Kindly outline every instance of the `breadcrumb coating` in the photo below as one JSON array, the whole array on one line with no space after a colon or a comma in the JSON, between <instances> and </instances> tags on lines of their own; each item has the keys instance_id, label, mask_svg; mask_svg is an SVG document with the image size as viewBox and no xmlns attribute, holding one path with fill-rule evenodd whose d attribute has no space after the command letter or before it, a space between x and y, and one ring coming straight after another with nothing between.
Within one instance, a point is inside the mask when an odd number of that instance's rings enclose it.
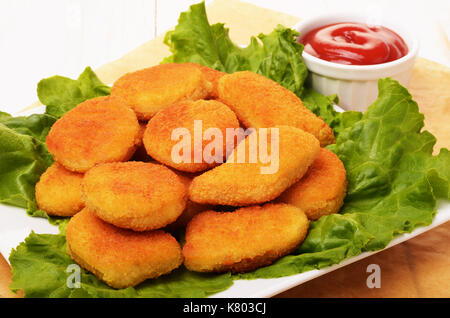
<instances>
[{"instance_id":1,"label":"breadcrumb coating","mask_svg":"<svg viewBox=\"0 0 450 318\"><path fill-rule=\"evenodd\" d=\"M120 96L135 112L139 120L148 120L165 107L181 101L202 99L208 96L212 88L212 84L207 81L203 73L195 66L188 63L167 63L125 74L116 81L111 89L111 96Z\"/></svg>"},{"instance_id":2,"label":"breadcrumb coating","mask_svg":"<svg viewBox=\"0 0 450 318\"><path fill-rule=\"evenodd\" d=\"M61 165L56 162L51 166L41 175L40 179L35 188L35 194L38 207L49 215L60 216L72 216L81 210L84 206L81 187L82 187L83 174L73 172L66 169Z\"/></svg>"},{"instance_id":3,"label":"breadcrumb coating","mask_svg":"<svg viewBox=\"0 0 450 318\"><path fill-rule=\"evenodd\" d=\"M123 103L121 99L108 96L91 99L80 104L65 114L53 124L46 139L48 151L53 155L54 159L68 169L77 172L85 172L95 165L100 163L126 161L132 156L135 150L138 137L139 125L136 117L133 111Z\"/></svg>"},{"instance_id":4,"label":"breadcrumb coating","mask_svg":"<svg viewBox=\"0 0 450 318\"><path fill-rule=\"evenodd\" d=\"M220 164L220 161L225 161L227 145L226 128L239 128L239 123L234 113L227 106L220 102L213 100L198 100L196 101L187 101L172 105L163 109L150 120L144 134L143 141L148 154L153 158L162 163L181 171L192 172L202 171ZM189 140L189 152L186 157L182 162L175 162L172 152L176 145L183 142L182 137L173 140L172 135L176 129L186 129L189 133L189 137L185 137ZM205 150L208 144L212 144L216 140L206 140L202 137L209 128L219 130L222 137L222 139L217 142L221 145L222 155L216 159L208 156L210 152ZM201 143L197 148L195 142L195 125L196 120ZM195 152L200 151L197 155L200 160L196 163ZM230 141L232 147L234 140L235 139ZM210 153L215 156L215 151Z\"/></svg>"},{"instance_id":5,"label":"breadcrumb coating","mask_svg":"<svg viewBox=\"0 0 450 318\"><path fill-rule=\"evenodd\" d=\"M259 161L251 163L249 153L252 135L248 136L229 156L227 162L194 178L189 189L189 199L195 202L205 204L240 206L252 205L270 201L276 198L285 190L301 178L318 155L320 147L317 139L312 135L297 128L286 126L278 126L279 154L271 159L278 162L278 170L273 173L262 173L261 168L273 165ZM246 154L244 163L238 162L240 146L245 147ZM273 152L270 132L267 138L269 152ZM235 159L230 163L230 158Z\"/></svg>"},{"instance_id":6,"label":"breadcrumb coating","mask_svg":"<svg viewBox=\"0 0 450 318\"><path fill-rule=\"evenodd\" d=\"M101 219L116 226L137 231L147 231L161 228L175 221L185 208L187 197L186 188L177 175L167 167L159 164L129 161L129 162L97 165L86 173L83 182L83 195L86 206L96 214Z\"/></svg>"},{"instance_id":7,"label":"breadcrumb coating","mask_svg":"<svg viewBox=\"0 0 450 318\"><path fill-rule=\"evenodd\" d=\"M285 204L274 204L270 203L262 206L253 206L239 209L233 212L223 212L207 211L196 215L188 225L183 248L184 264L190 271L207 272L245 272L253 270L259 267L268 265L277 259L292 252L305 239L309 226L309 222L303 211L296 207Z\"/></svg>"},{"instance_id":8,"label":"breadcrumb coating","mask_svg":"<svg viewBox=\"0 0 450 318\"><path fill-rule=\"evenodd\" d=\"M318 117L303 105L302 101L292 92L273 81L261 75L248 71L243 71L225 75L220 78L218 87L219 99L231 108L236 114L239 120L246 127L258 128L271 127L279 125L286 125L299 128L314 135L320 141L321 147L335 142L334 134L330 127L319 117Z\"/></svg>"},{"instance_id":9,"label":"breadcrumb coating","mask_svg":"<svg viewBox=\"0 0 450 318\"><path fill-rule=\"evenodd\" d=\"M147 279L155 278L168 273L180 266L183 260L179 244L171 235L160 230L148 232L136 232L119 228L100 220L90 209L86 208L70 219L66 229L67 252L78 264L114 288L125 288L134 286Z\"/></svg>"}]
</instances>

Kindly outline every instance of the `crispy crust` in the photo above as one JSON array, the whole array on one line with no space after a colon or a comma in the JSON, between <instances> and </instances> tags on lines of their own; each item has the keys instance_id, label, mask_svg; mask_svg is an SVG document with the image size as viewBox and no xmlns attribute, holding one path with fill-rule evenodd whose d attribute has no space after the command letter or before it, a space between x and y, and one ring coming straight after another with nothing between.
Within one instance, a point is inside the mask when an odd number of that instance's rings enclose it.
<instances>
[{"instance_id":1,"label":"crispy crust","mask_svg":"<svg viewBox=\"0 0 450 318\"><path fill-rule=\"evenodd\" d=\"M225 75L220 78L218 87L219 99L231 108L236 114L239 120L246 127L260 128L267 127L273 127L279 125L286 125L300 128L314 135L320 141L321 147L335 142L334 134L330 127L319 117L318 117L305 107L300 99L292 92L273 81L261 75L248 71L243 71Z\"/></svg>"},{"instance_id":2,"label":"crispy crust","mask_svg":"<svg viewBox=\"0 0 450 318\"><path fill-rule=\"evenodd\" d=\"M334 153L327 149L321 148L319 155L303 178L284 192L278 199L278 201L294 205L302 209L307 215L309 219L316 220L322 216L333 213L337 213L342 206L346 194L347 184L345 167L340 159Z\"/></svg>"},{"instance_id":3,"label":"crispy crust","mask_svg":"<svg viewBox=\"0 0 450 318\"><path fill-rule=\"evenodd\" d=\"M151 232L135 232L118 228L103 221L95 216L89 209L85 208L70 220L66 228L67 250L68 254L80 265L114 288L123 288L134 286L147 279L155 278L168 273L181 265L182 261L181 249L178 243L171 235L160 230Z\"/></svg>"},{"instance_id":4,"label":"crispy crust","mask_svg":"<svg viewBox=\"0 0 450 318\"><path fill-rule=\"evenodd\" d=\"M238 146L230 155L226 163L204 173L193 180L189 190L189 199L195 202L205 204L239 206L253 205L273 200L289 187L301 178L318 155L320 147L317 139L312 135L294 127L279 126L279 153L278 170L273 174L261 174L261 167L267 167L271 165L260 161L253 163L249 162L249 156L245 155L246 163L240 163L235 159L232 164L229 158L235 158L239 151ZM247 155L249 152L250 136L243 141ZM268 142L268 149L271 150L271 137L269 133ZM277 158L273 157L274 163Z\"/></svg>"},{"instance_id":5,"label":"crispy crust","mask_svg":"<svg viewBox=\"0 0 450 318\"><path fill-rule=\"evenodd\" d=\"M150 120L145 131L143 141L148 154L155 159L178 170L189 172L193 172L202 171L217 165L216 159L211 162L206 162L204 156L202 162L196 163L194 159L195 144L194 143L194 121L201 121L202 127L202 135L209 128L219 129L223 135L222 162L225 159L227 146L226 133L226 128L239 128L239 123L235 115L227 106L220 102L213 100L198 100L196 101L187 101L172 105L163 109ZM190 134L190 162L185 162L177 163L173 161L172 152L173 148L182 140L172 140L172 135L174 129L184 128L188 130ZM206 146L212 142L203 140L201 147L202 155Z\"/></svg>"},{"instance_id":6,"label":"crispy crust","mask_svg":"<svg viewBox=\"0 0 450 318\"><path fill-rule=\"evenodd\" d=\"M53 158L67 169L78 172L85 172L98 163L126 161L134 154L138 137L139 125L136 116L130 108L124 105L122 100L108 96L95 98L82 103L62 116L51 128L46 140L47 147Z\"/></svg>"},{"instance_id":7,"label":"crispy crust","mask_svg":"<svg viewBox=\"0 0 450 318\"><path fill-rule=\"evenodd\" d=\"M188 63L179 64L173 63L167 63L126 74L117 80L111 90L111 96L119 96L133 109L140 120L148 120L165 107L181 101L202 99L208 96L212 88L212 84L206 80L202 72L195 66Z\"/></svg>"},{"instance_id":8,"label":"crispy crust","mask_svg":"<svg viewBox=\"0 0 450 318\"><path fill-rule=\"evenodd\" d=\"M196 215L188 225L185 238L186 242L183 248L184 264L190 271L209 272L246 272L270 264L275 260L292 252L305 238L308 230L309 222L305 214L298 208L285 204L270 204L262 206L253 206L239 209L233 212L223 212L207 211Z\"/></svg>"},{"instance_id":9,"label":"crispy crust","mask_svg":"<svg viewBox=\"0 0 450 318\"><path fill-rule=\"evenodd\" d=\"M41 175L40 179L35 188L36 200L39 208L50 215L63 216L72 216L81 210L84 206L82 199L82 195L81 186L83 178L83 174L76 173L68 170L56 162L51 166Z\"/></svg>"},{"instance_id":10,"label":"crispy crust","mask_svg":"<svg viewBox=\"0 0 450 318\"><path fill-rule=\"evenodd\" d=\"M137 231L144 231L158 229L175 221L184 210L187 198L186 188L177 175L169 169L159 164L129 161L124 163L114 163L98 165L87 172L84 178L82 187L85 204L101 219L116 226Z\"/></svg>"}]
</instances>

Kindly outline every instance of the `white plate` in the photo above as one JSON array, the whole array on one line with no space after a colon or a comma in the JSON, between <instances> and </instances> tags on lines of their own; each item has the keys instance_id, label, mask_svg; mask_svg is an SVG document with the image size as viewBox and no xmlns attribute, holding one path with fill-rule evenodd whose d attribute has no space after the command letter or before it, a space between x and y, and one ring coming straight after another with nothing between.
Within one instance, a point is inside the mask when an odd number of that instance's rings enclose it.
<instances>
[{"instance_id":1,"label":"white plate","mask_svg":"<svg viewBox=\"0 0 450 318\"><path fill-rule=\"evenodd\" d=\"M372 252L366 252L354 257L345 260L335 265L323 269L310 271L295 275L272 279L236 280L230 288L211 297L242 298L247 298L270 297L332 271L382 251L382 250ZM5 258L9 257L12 248L14 248L22 242L33 231L40 234L56 234L59 232L57 227L49 224L47 220L43 218L29 217L23 209L0 204L0 251ZM450 201L438 201L437 212L430 226L416 228L413 232L397 236L384 250L403 242L432 229L450 220ZM33 113L40 113L44 108L34 109ZM29 115L31 112L17 114L18 116ZM339 107L335 106L337 111L343 111Z\"/></svg>"}]
</instances>

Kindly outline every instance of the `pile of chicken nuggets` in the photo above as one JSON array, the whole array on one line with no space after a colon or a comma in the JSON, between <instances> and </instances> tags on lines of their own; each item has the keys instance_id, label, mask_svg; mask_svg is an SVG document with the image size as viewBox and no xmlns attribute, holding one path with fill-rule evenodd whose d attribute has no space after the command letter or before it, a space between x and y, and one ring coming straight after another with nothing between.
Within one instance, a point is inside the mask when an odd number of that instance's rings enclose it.
<instances>
[{"instance_id":1,"label":"pile of chicken nuggets","mask_svg":"<svg viewBox=\"0 0 450 318\"><path fill-rule=\"evenodd\" d=\"M325 215L338 212L343 203L347 187L346 172L343 164L335 154L323 147L335 141L332 130L323 120L307 109L296 95L270 79L248 71L227 74L195 63L168 63L126 74L115 82L109 96L87 100L63 115L52 127L46 139L47 147L55 162L41 177L36 186L36 199L39 207L50 215L71 217L66 229L67 252L80 265L114 288L126 288L171 272L183 264L189 271L206 272L246 272L271 263L296 249L306 237L310 221ZM177 143L173 138L173 130L182 126L194 135L194 121L202 121L202 130L215 129L226 135L226 129L253 128L255 134L263 128L277 128L278 166L274 173L261 173L261 168L267 165L263 160L240 162L236 158L240 150L249 155L252 146L251 134L230 140L224 138L222 151L217 151L213 161L206 157L196 161L196 147L188 155L188 162L173 161L173 150ZM172 234L181 230L186 232L182 244ZM267 149L275 150L271 142L269 130ZM208 148L208 141L203 140L199 150Z\"/></svg>"}]
</instances>

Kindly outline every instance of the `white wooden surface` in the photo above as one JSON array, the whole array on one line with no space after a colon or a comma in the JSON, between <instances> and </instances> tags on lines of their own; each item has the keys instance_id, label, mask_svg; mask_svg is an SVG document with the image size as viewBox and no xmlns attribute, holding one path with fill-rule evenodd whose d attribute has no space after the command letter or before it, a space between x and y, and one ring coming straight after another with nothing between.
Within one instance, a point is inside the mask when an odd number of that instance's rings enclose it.
<instances>
[{"instance_id":1,"label":"white wooden surface","mask_svg":"<svg viewBox=\"0 0 450 318\"><path fill-rule=\"evenodd\" d=\"M97 67L117 58L158 34L162 33L176 25L179 13L200 0L11 0L0 0L0 110L14 113L36 101L36 84L40 79L57 74L75 77L87 66ZM420 55L446 65L450 65L450 1L446 0L409 1L405 0L314 0L246 0L252 3L300 17L306 17L332 11L346 11L369 12L375 17L382 15L394 15L399 22L415 32L421 41Z\"/></svg>"}]
</instances>

